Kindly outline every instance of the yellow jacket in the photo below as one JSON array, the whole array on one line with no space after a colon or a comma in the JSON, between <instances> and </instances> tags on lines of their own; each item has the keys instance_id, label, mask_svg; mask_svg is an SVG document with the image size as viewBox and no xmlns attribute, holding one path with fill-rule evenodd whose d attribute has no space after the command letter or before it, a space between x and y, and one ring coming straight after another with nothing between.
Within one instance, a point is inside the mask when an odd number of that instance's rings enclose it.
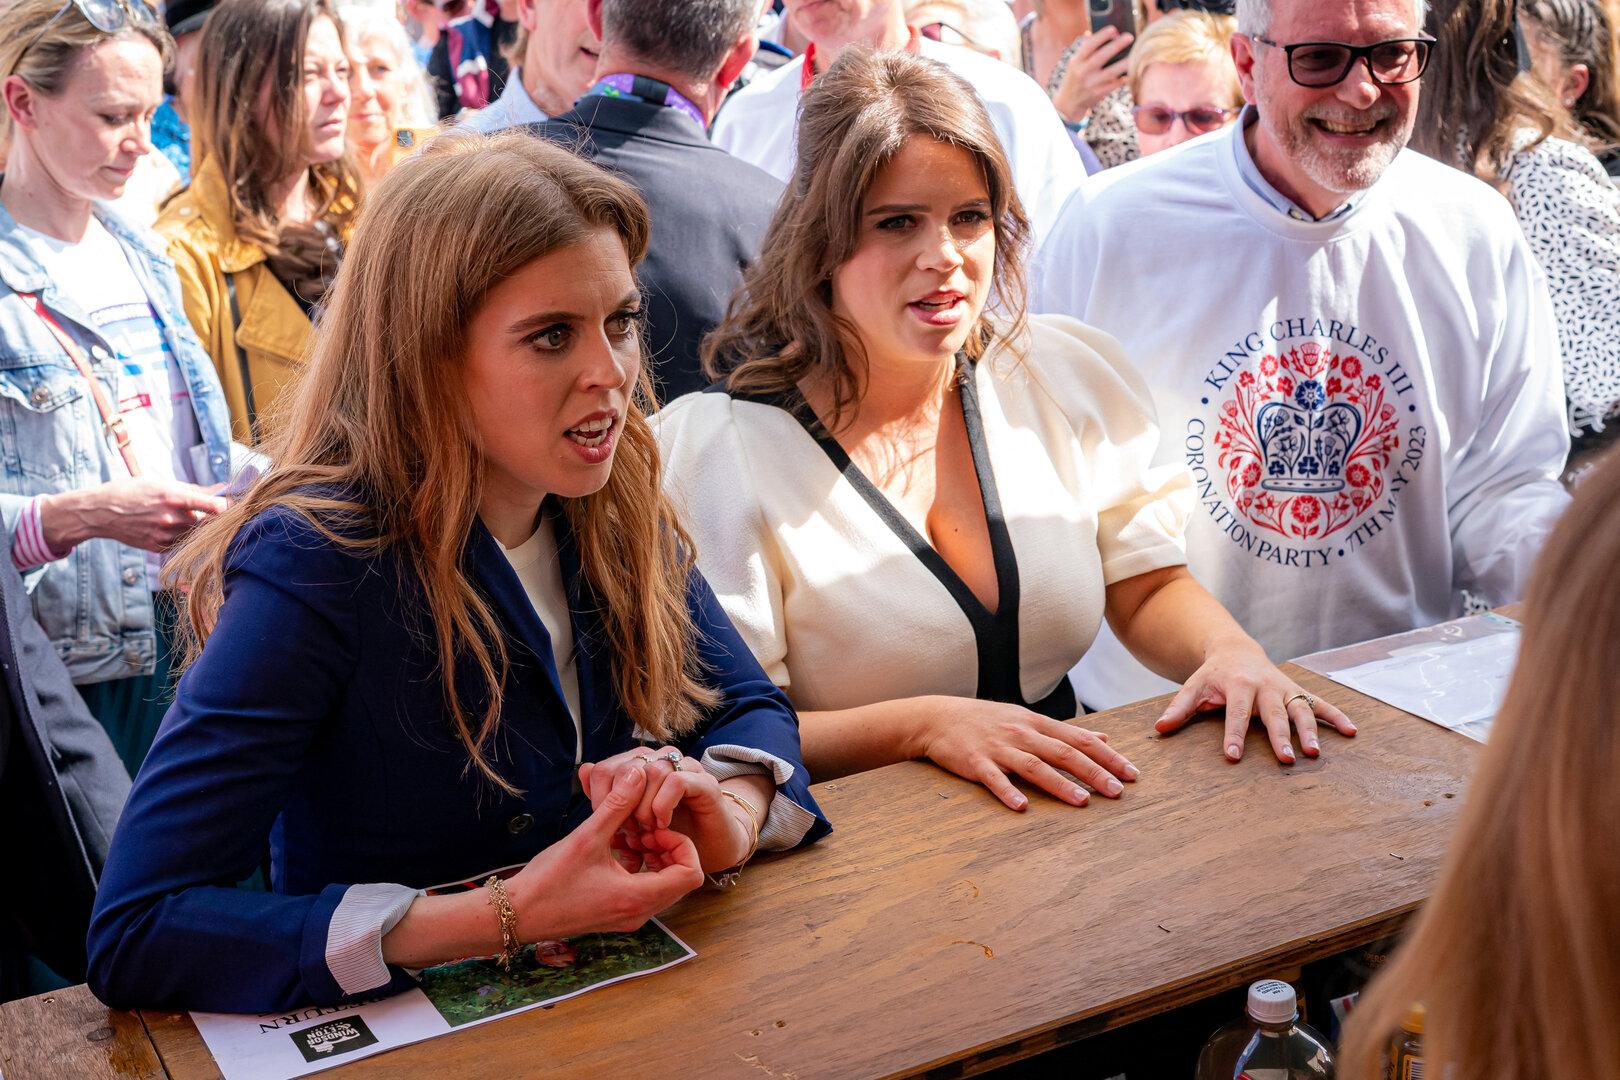
<instances>
[{"instance_id":1,"label":"yellow jacket","mask_svg":"<svg viewBox=\"0 0 1620 1080\"><path fill-rule=\"evenodd\" d=\"M199 165L190 185L166 203L154 227L168 242L182 288L182 299L188 317L218 371L229 405L234 439L252 446L242 368L245 360L262 438L265 414L303 369L313 326L293 297L268 269L264 249L237 237L222 173L212 157ZM234 281L240 320L233 319L226 275Z\"/></svg>"}]
</instances>

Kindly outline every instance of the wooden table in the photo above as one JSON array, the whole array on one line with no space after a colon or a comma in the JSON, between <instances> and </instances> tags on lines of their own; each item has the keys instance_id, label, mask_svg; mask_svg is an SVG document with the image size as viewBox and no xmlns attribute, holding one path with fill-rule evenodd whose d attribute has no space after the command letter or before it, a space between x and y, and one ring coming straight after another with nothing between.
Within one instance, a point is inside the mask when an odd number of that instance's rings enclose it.
<instances>
[{"instance_id":1,"label":"wooden table","mask_svg":"<svg viewBox=\"0 0 1620 1080\"><path fill-rule=\"evenodd\" d=\"M837 831L809 850L753 864L736 891L689 897L665 919L700 955L675 969L335 1069L342 1077L679 1076L742 1080L971 1075L1385 936L1425 899L1434 881L1479 747L1466 739L1297 668L1288 669L1303 687L1346 708L1361 730L1354 741L1325 733L1321 758L1281 768L1255 725L1240 764L1221 757L1218 717L1164 739L1151 733L1166 698L1090 718L1143 772L1119 802L1095 797L1081 810L1034 793L1027 813L1009 812L982 790L925 763L907 763L817 786L816 794ZM220 1075L185 1014L112 1014L81 987L0 1007L0 1069L8 1080L58 1076L216 1078Z\"/></svg>"}]
</instances>

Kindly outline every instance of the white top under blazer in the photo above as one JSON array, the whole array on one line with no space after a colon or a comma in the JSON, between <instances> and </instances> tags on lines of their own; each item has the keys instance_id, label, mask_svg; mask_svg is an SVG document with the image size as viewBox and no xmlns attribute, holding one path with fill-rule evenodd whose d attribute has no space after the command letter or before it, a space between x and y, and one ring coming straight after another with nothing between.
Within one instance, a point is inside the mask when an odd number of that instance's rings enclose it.
<instances>
[{"instance_id":1,"label":"white top under blazer","mask_svg":"<svg viewBox=\"0 0 1620 1080\"><path fill-rule=\"evenodd\" d=\"M960 396L989 529L999 586L998 610L991 614L928 543L817 425L784 402L733 395L718 386L673 401L654 421L664 460L664 482L695 542L699 567L766 672L802 710L842 709L893 699L936 694L1016 702L1063 719L1077 712L1067 673L1093 641L1103 618L1106 584L1186 561L1183 532L1192 503L1190 478L1182 466L1151 466L1159 435L1148 390L1111 337L1067 317L1032 317L1025 358L996 350L973 366Z\"/></svg>"}]
</instances>

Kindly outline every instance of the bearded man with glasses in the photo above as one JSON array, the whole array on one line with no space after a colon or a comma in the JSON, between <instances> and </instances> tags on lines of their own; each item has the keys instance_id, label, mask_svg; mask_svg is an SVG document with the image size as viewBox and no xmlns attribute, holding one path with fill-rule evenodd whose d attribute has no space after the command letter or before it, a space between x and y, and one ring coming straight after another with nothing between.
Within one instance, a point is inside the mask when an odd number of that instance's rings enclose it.
<instances>
[{"instance_id":1,"label":"bearded man with glasses","mask_svg":"<svg viewBox=\"0 0 1620 1080\"><path fill-rule=\"evenodd\" d=\"M1569 447L1555 322L1545 281L1505 198L1475 178L1408 149L1430 49L1423 0L1239 0L1232 50L1246 104L1236 123L1143 161L1093 177L1066 206L1037 259L1033 309L1077 317L1118 337L1153 391L1162 435L1156 462L1185 464L1196 483L1199 507L1188 529L1189 568L1276 661L1445 620L1477 601L1515 601L1547 531L1568 501L1558 480ZM1174 689L1137 663L1105 632L1074 672L1080 698L1093 707L1113 706ZM1288 709L1284 702L1261 702L1260 712Z\"/></svg>"}]
</instances>

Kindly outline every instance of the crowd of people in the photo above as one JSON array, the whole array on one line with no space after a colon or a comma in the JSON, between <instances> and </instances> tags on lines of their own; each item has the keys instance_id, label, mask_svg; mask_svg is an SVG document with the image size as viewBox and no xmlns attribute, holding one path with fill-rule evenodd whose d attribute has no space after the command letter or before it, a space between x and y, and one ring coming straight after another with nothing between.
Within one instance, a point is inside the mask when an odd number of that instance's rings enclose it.
<instances>
[{"instance_id":1,"label":"crowd of people","mask_svg":"<svg viewBox=\"0 0 1620 1080\"><path fill-rule=\"evenodd\" d=\"M1097 26L1087 0L415 0L397 6L350 0L5 0L0 5L0 510L7 689L0 781L14 848L61 888L7 900L0 998L80 977L113 1005L259 1012L405 989L424 966L638 924L706 882L729 888L756 850L791 850L829 833L809 784L917 757L981 785L1008 807L1121 797L1139 770L1077 715L1168 693L1160 733L1222 710L1219 752L1236 762L1256 720L1279 763L1326 753L1324 729L1355 736L1353 719L1278 670L1285 660L1528 597L1525 653L1436 901L1348 1038L1357 1078L1377 1075L1374 1047L1420 1001L1438 1054L1482 1078L1495 1060L1524 1075L1619 1074L1614 1025L1480 1026L1574 968L1597 1003L1620 982L1611 919L1620 868L1582 843L1611 811L1602 673L1620 660L1612 544L1620 462L1605 462L1620 418L1620 6L1609 0L1147 0L1126 23ZM1461 931L1475 881L1525 929L1504 951ZM1557 921L1525 890L1529 865L1566 888ZM450 879L484 882L465 894L423 894Z\"/></svg>"}]
</instances>

